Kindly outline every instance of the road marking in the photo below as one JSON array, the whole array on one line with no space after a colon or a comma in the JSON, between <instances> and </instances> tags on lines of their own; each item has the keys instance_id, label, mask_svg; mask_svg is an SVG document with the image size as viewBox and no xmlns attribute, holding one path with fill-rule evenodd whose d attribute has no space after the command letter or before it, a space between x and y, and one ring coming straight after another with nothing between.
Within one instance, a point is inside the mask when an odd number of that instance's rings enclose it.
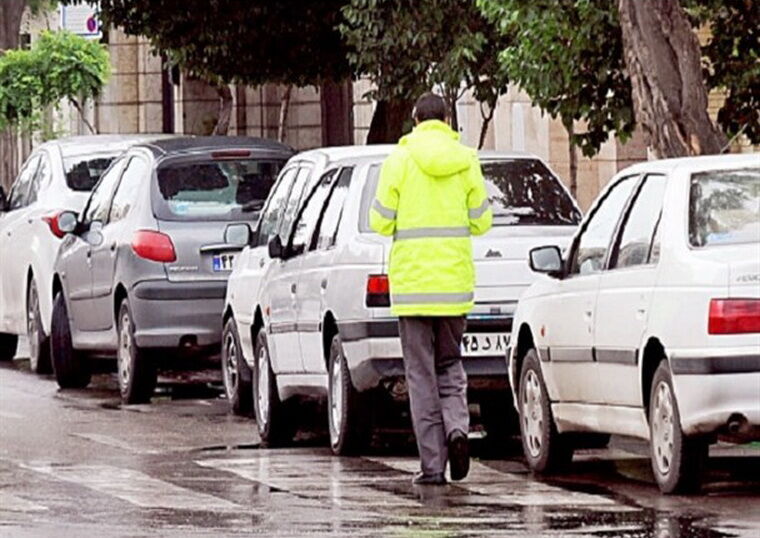
<instances>
[{"instance_id":1,"label":"road marking","mask_svg":"<svg viewBox=\"0 0 760 538\"><path fill-rule=\"evenodd\" d=\"M160 454L161 451L134 446L120 439L105 435L94 433L72 433L73 436L78 437L102 444L116 448L122 449L134 453L144 455L151 455Z\"/></svg>"},{"instance_id":2,"label":"road marking","mask_svg":"<svg viewBox=\"0 0 760 538\"><path fill-rule=\"evenodd\" d=\"M13 495L2 490L0 490L0 511L21 512L36 512L47 511L48 507L41 505L20 497Z\"/></svg>"},{"instance_id":3,"label":"road marking","mask_svg":"<svg viewBox=\"0 0 760 538\"><path fill-rule=\"evenodd\" d=\"M143 508L163 508L177 510L225 512L241 512L242 507L232 502L210 495L193 491L149 476L139 471L104 465L59 465L35 463L31 464L22 464L22 467L68 482L87 487L101 493L107 494Z\"/></svg>"}]
</instances>

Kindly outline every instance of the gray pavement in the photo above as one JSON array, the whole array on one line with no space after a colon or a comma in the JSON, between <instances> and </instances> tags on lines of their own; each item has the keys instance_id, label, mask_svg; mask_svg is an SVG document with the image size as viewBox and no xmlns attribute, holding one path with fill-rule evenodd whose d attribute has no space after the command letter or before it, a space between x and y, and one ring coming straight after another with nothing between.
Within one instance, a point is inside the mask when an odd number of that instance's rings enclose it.
<instances>
[{"instance_id":1,"label":"gray pavement","mask_svg":"<svg viewBox=\"0 0 760 538\"><path fill-rule=\"evenodd\" d=\"M487 452L476 441L473 448L477 457L467 481L442 488L415 489L409 481L417 466L406 435L375 447L363 458L336 458L329 453L324 436L303 437L292 449L261 450L252 420L232 416L214 384L215 374L205 373L162 378L160 394L151 405L120 406L113 373L96 376L90 390L60 392L52 378L31 375L26 360L0 365L0 536L227 536L259 534L269 536L569 536L686 537L760 536L760 449L749 447L715 447L705 494L697 497L663 497L653 484L643 443L615 438L610 449L581 453L569 473L550 482L538 481L525 471L516 442L496 459L486 459Z\"/></svg>"}]
</instances>

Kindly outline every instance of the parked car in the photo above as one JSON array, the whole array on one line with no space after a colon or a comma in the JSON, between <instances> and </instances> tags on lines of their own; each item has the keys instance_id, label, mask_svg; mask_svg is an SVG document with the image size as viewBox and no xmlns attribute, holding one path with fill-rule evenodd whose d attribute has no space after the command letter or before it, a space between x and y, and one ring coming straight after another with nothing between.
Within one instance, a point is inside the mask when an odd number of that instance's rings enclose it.
<instances>
[{"instance_id":1,"label":"parked car","mask_svg":"<svg viewBox=\"0 0 760 538\"><path fill-rule=\"evenodd\" d=\"M0 360L11 360L16 354L18 335L28 335L31 370L38 373L50 372L49 340L52 305L52 288L53 264L62 235L55 227L55 215L64 210L80 211L101 174L116 156L133 144L162 135L98 135L94 136L78 136L47 142L35 150L24 164L8 195L0 188L0 310Z\"/></svg>"},{"instance_id":2,"label":"parked car","mask_svg":"<svg viewBox=\"0 0 760 538\"><path fill-rule=\"evenodd\" d=\"M227 279L237 252L248 242L249 223L255 222L280 169L293 152L287 146L255 138L203 137L171 139L136 145L113 162L94 189L81 215L65 212L56 219L56 227L66 233L55 263L53 280L52 363L60 387L85 387L90 381L89 357L116 354L121 397L125 403L148 402L154 390L159 363L180 349L197 354L217 353L221 338L221 317Z\"/></svg>"},{"instance_id":3,"label":"parked car","mask_svg":"<svg viewBox=\"0 0 760 538\"><path fill-rule=\"evenodd\" d=\"M360 450L371 429L371 411L381 394L404 394L404 373L397 320L390 314L387 271L391 240L370 231L369 209L375 195L381 164L393 147L386 146L321 149L299 154L288 163L269 197L251 246L245 249L230 279L225 310L222 357L225 385L233 407L240 412L253 406L261 439L270 446L289 442L294 422L287 417L288 400L297 397L326 398L332 450L339 454ZM505 357L513 311L520 295L534 278L526 264L528 249L546 242L562 242L570 238L582 214L558 178L538 159L529 155L485 153L480 157L494 214L494 229L485 236L472 239L477 273L474 310L469 317L463 348L471 395L478 402L490 433L502 433L505 421L507 389Z\"/></svg>"},{"instance_id":4,"label":"parked car","mask_svg":"<svg viewBox=\"0 0 760 538\"><path fill-rule=\"evenodd\" d=\"M659 488L666 493L696 490L709 445L720 434L740 439L758 439L760 422L760 154L666 160L644 163L626 169L614 177L588 213L563 260L558 247L537 248L531 252L532 269L546 274L525 293L516 311L509 370L519 414L525 456L534 472L550 472L569 462L577 445L607 434L628 435L650 440L652 467Z\"/></svg>"}]
</instances>

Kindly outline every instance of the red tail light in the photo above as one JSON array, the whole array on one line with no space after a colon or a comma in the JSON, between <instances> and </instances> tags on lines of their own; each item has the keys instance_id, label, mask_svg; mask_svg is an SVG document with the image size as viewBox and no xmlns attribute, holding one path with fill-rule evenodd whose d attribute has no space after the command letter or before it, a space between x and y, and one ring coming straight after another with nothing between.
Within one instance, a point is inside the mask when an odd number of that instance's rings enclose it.
<instances>
[{"instance_id":1,"label":"red tail light","mask_svg":"<svg viewBox=\"0 0 760 538\"><path fill-rule=\"evenodd\" d=\"M710 304L708 328L709 334L727 334L756 333L760 332L760 299L713 299Z\"/></svg>"},{"instance_id":2,"label":"red tail light","mask_svg":"<svg viewBox=\"0 0 760 538\"><path fill-rule=\"evenodd\" d=\"M59 238L63 238L66 234L59 228L58 223L58 217L60 213L50 215L44 216L43 215L42 220L47 223L51 231L55 237Z\"/></svg>"},{"instance_id":3,"label":"red tail light","mask_svg":"<svg viewBox=\"0 0 760 538\"><path fill-rule=\"evenodd\" d=\"M370 275L367 280L366 297L366 307L390 307L390 290L389 281L387 275Z\"/></svg>"},{"instance_id":4,"label":"red tail light","mask_svg":"<svg viewBox=\"0 0 760 538\"><path fill-rule=\"evenodd\" d=\"M176 254L173 243L168 235L155 231L146 230L136 231L133 237L131 245L136 255L145 259L158 262L169 263L176 261Z\"/></svg>"}]
</instances>

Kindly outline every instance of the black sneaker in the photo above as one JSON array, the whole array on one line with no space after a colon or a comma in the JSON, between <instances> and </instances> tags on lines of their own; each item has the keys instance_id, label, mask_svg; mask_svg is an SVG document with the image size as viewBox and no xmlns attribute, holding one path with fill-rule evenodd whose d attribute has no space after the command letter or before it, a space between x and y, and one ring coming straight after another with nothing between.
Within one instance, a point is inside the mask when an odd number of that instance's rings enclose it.
<instances>
[{"instance_id":1,"label":"black sneaker","mask_svg":"<svg viewBox=\"0 0 760 538\"><path fill-rule=\"evenodd\" d=\"M448 455L451 479L455 481L461 480L465 478L469 471L470 462L469 451L469 447L467 435L461 431L456 430L449 436L448 445Z\"/></svg>"},{"instance_id":2,"label":"black sneaker","mask_svg":"<svg viewBox=\"0 0 760 538\"><path fill-rule=\"evenodd\" d=\"M415 485L444 485L447 483L445 477L443 473L431 474L427 474L420 472L413 478L412 483Z\"/></svg>"}]
</instances>

